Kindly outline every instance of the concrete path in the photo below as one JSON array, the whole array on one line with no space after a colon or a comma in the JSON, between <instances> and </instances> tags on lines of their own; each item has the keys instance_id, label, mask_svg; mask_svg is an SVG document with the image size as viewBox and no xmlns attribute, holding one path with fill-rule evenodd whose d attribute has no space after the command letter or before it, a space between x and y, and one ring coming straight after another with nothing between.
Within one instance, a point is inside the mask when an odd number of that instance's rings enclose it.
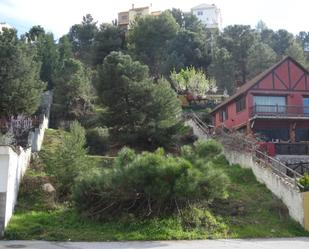
<instances>
[{"instance_id":1,"label":"concrete path","mask_svg":"<svg viewBox=\"0 0 309 249\"><path fill-rule=\"evenodd\" d=\"M33 249L105 249L175 249L309 249L309 238L291 238L287 239L257 239L235 240L217 240L183 241L163 241L141 242L69 242L56 242L34 241L0 241L0 249L18 248Z\"/></svg>"}]
</instances>

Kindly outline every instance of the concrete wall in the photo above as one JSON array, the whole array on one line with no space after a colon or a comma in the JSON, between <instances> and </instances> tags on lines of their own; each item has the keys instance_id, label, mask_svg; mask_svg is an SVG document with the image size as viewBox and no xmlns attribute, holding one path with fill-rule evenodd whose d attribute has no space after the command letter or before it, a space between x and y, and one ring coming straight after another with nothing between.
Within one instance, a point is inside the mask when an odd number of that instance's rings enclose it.
<instances>
[{"instance_id":1,"label":"concrete wall","mask_svg":"<svg viewBox=\"0 0 309 249\"><path fill-rule=\"evenodd\" d=\"M185 121L185 125L190 126L193 130L193 134L197 136L200 139L208 139L208 136L198 127L194 121L190 119L190 120Z\"/></svg>"},{"instance_id":2,"label":"concrete wall","mask_svg":"<svg viewBox=\"0 0 309 249\"><path fill-rule=\"evenodd\" d=\"M29 138L28 138L30 146L27 148L17 147L19 148L12 147L12 146L0 145L0 237L3 233L5 228L9 221L12 216L17 199L19 186L22 178L26 170L30 163L31 153L39 151L41 148L44 136L45 130L48 126L49 120L49 115L52 98L52 92L47 92L43 94L42 103L42 107L44 111L39 127L29 133Z\"/></svg>"},{"instance_id":3,"label":"concrete wall","mask_svg":"<svg viewBox=\"0 0 309 249\"><path fill-rule=\"evenodd\" d=\"M18 193L19 185L24 174L30 162L31 156L31 148L24 149L21 147L17 148L18 151L15 151L12 147L8 146L0 146L0 236L12 216L17 199Z\"/></svg>"},{"instance_id":4,"label":"concrete wall","mask_svg":"<svg viewBox=\"0 0 309 249\"><path fill-rule=\"evenodd\" d=\"M23 176L30 162L31 154L31 148L24 149L20 147L19 150L21 151L17 154L11 147L6 147L9 160L8 165L8 169L6 199L6 203L5 222L5 226L7 225L13 213L16 202L20 183Z\"/></svg>"},{"instance_id":5,"label":"concrete wall","mask_svg":"<svg viewBox=\"0 0 309 249\"><path fill-rule=\"evenodd\" d=\"M266 185L266 187L286 205L289 211L289 215L296 221L302 225L305 229L309 231L309 192L302 193L298 188L291 184L282 177L274 173L270 167L264 167L253 160L252 154L248 152L241 152L229 149L224 147L223 153L231 165L235 164L239 164L242 168L251 168L258 181ZM194 133L198 138L207 139L207 138L192 120L185 123L192 127Z\"/></svg>"},{"instance_id":6,"label":"concrete wall","mask_svg":"<svg viewBox=\"0 0 309 249\"><path fill-rule=\"evenodd\" d=\"M232 151L225 148L224 150L224 154L229 162L232 164L238 164L246 168L251 168L258 181L266 185L269 190L276 196L281 199L288 209L291 217L298 222L304 227L304 211L303 194L296 188L290 184L281 177L273 173L271 169L267 167L261 167L258 163L254 162L251 154L247 153Z\"/></svg>"},{"instance_id":7,"label":"concrete wall","mask_svg":"<svg viewBox=\"0 0 309 249\"><path fill-rule=\"evenodd\" d=\"M34 133L33 131L32 148L32 152L37 152L41 150L41 147L43 142L45 131L48 127L49 122L49 118L45 115L44 115L42 123L39 126L39 128L35 128Z\"/></svg>"}]
</instances>

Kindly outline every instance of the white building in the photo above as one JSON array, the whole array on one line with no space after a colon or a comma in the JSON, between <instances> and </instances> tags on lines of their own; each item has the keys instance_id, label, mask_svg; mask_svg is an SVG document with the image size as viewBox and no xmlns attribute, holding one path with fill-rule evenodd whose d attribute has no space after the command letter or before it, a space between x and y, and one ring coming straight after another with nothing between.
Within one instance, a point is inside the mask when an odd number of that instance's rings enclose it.
<instances>
[{"instance_id":1,"label":"white building","mask_svg":"<svg viewBox=\"0 0 309 249\"><path fill-rule=\"evenodd\" d=\"M0 22L0 33L1 33L3 28L12 29L14 28L6 23L2 22Z\"/></svg>"},{"instance_id":2,"label":"white building","mask_svg":"<svg viewBox=\"0 0 309 249\"><path fill-rule=\"evenodd\" d=\"M196 6L191 9L192 14L196 16L207 28L217 28L221 29L222 22L221 17L221 12L219 8L214 4L201 4L197 6Z\"/></svg>"}]
</instances>

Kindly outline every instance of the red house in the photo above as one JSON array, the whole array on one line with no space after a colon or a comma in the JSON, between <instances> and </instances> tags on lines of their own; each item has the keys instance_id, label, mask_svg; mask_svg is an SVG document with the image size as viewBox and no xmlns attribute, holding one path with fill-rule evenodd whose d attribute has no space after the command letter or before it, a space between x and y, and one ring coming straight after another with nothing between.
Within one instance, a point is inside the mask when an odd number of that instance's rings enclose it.
<instances>
[{"instance_id":1,"label":"red house","mask_svg":"<svg viewBox=\"0 0 309 249\"><path fill-rule=\"evenodd\" d=\"M266 141L295 143L298 142L309 141L309 72L291 57L285 57L282 60L240 87L236 93L216 107L212 112L213 123L216 128L223 127L233 130L243 131L249 134L256 134L261 137Z\"/></svg>"}]
</instances>

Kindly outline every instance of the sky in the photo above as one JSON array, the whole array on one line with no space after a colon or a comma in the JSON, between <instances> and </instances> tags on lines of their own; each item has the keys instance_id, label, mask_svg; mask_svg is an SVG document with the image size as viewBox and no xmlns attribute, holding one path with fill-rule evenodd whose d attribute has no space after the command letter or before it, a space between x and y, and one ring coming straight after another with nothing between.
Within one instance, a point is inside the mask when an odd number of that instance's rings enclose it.
<instances>
[{"instance_id":1,"label":"sky","mask_svg":"<svg viewBox=\"0 0 309 249\"><path fill-rule=\"evenodd\" d=\"M269 28L276 30L281 29L285 29L295 34L301 31L309 31L309 0L296 0L292 1L284 0L176 0L107 0L39 0L0 0L0 22L5 22L16 28L21 35L29 30L33 25L42 25L46 31L54 33L55 37L58 38L67 33L72 25L76 24L81 22L83 16L90 13L98 23L109 22L117 18L117 13L123 11L130 9L133 3L137 7L149 6L152 3L152 10L162 10L174 8L179 8L185 11L190 11L191 8L202 3L215 4L221 9L223 27L235 24L245 24L255 27L259 20L263 20Z\"/></svg>"}]
</instances>

